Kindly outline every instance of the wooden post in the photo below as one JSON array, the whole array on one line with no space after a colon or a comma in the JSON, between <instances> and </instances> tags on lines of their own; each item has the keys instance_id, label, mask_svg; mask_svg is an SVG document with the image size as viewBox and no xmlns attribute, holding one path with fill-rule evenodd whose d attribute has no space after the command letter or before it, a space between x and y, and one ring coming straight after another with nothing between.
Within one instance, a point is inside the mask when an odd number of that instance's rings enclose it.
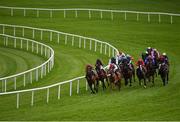
<instances>
[{"instance_id":1,"label":"wooden post","mask_svg":"<svg viewBox=\"0 0 180 122\"><path fill-rule=\"evenodd\" d=\"M113 12L111 10L111 20L113 20Z\"/></svg>"},{"instance_id":2,"label":"wooden post","mask_svg":"<svg viewBox=\"0 0 180 122\"><path fill-rule=\"evenodd\" d=\"M90 51L92 48L92 40L90 38Z\"/></svg>"},{"instance_id":3,"label":"wooden post","mask_svg":"<svg viewBox=\"0 0 180 122\"><path fill-rule=\"evenodd\" d=\"M97 42L95 40L95 53L97 49Z\"/></svg>"},{"instance_id":4,"label":"wooden post","mask_svg":"<svg viewBox=\"0 0 180 122\"><path fill-rule=\"evenodd\" d=\"M11 16L13 16L13 8L11 8Z\"/></svg>"},{"instance_id":5,"label":"wooden post","mask_svg":"<svg viewBox=\"0 0 180 122\"><path fill-rule=\"evenodd\" d=\"M37 8L37 17L39 17L39 10Z\"/></svg>"},{"instance_id":6,"label":"wooden post","mask_svg":"<svg viewBox=\"0 0 180 122\"><path fill-rule=\"evenodd\" d=\"M125 22L127 20L127 16L125 11Z\"/></svg>"},{"instance_id":7,"label":"wooden post","mask_svg":"<svg viewBox=\"0 0 180 122\"><path fill-rule=\"evenodd\" d=\"M26 85L26 75L24 73L24 88Z\"/></svg>"},{"instance_id":8,"label":"wooden post","mask_svg":"<svg viewBox=\"0 0 180 122\"><path fill-rule=\"evenodd\" d=\"M31 100L31 106L35 105L34 104L34 91L32 91Z\"/></svg>"},{"instance_id":9,"label":"wooden post","mask_svg":"<svg viewBox=\"0 0 180 122\"><path fill-rule=\"evenodd\" d=\"M86 47L86 39L84 37L84 50Z\"/></svg>"},{"instance_id":10,"label":"wooden post","mask_svg":"<svg viewBox=\"0 0 180 122\"><path fill-rule=\"evenodd\" d=\"M75 10L75 18L78 18L77 10Z\"/></svg>"},{"instance_id":11,"label":"wooden post","mask_svg":"<svg viewBox=\"0 0 180 122\"><path fill-rule=\"evenodd\" d=\"M16 77L14 77L14 89L15 91L17 87L16 86Z\"/></svg>"},{"instance_id":12,"label":"wooden post","mask_svg":"<svg viewBox=\"0 0 180 122\"><path fill-rule=\"evenodd\" d=\"M159 23L161 23L161 15L159 13Z\"/></svg>"},{"instance_id":13,"label":"wooden post","mask_svg":"<svg viewBox=\"0 0 180 122\"><path fill-rule=\"evenodd\" d=\"M70 83L70 96L72 96L72 80Z\"/></svg>"},{"instance_id":14,"label":"wooden post","mask_svg":"<svg viewBox=\"0 0 180 122\"><path fill-rule=\"evenodd\" d=\"M66 11L64 9L64 18L66 18Z\"/></svg>"},{"instance_id":15,"label":"wooden post","mask_svg":"<svg viewBox=\"0 0 180 122\"><path fill-rule=\"evenodd\" d=\"M91 11L89 9L89 19L91 19Z\"/></svg>"},{"instance_id":16,"label":"wooden post","mask_svg":"<svg viewBox=\"0 0 180 122\"><path fill-rule=\"evenodd\" d=\"M49 101L49 88L47 88L47 104Z\"/></svg>"},{"instance_id":17,"label":"wooden post","mask_svg":"<svg viewBox=\"0 0 180 122\"><path fill-rule=\"evenodd\" d=\"M58 88L58 101L60 99L61 95L61 85L59 85Z\"/></svg>"},{"instance_id":18,"label":"wooden post","mask_svg":"<svg viewBox=\"0 0 180 122\"><path fill-rule=\"evenodd\" d=\"M50 18L52 18L52 10L50 10Z\"/></svg>"},{"instance_id":19,"label":"wooden post","mask_svg":"<svg viewBox=\"0 0 180 122\"><path fill-rule=\"evenodd\" d=\"M100 13L100 17L102 20L103 17L102 10Z\"/></svg>"},{"instance_id":20,"label":"wooden post","mask_svg":"<svg viewBox=\"0 0 180 122\"><path fill-rule=\"evenodd\" d=\"M148 12L148 22L150 22L150 14Z\"/></svg>"},{"instance_id":21,"label":"wooden post","mask_svg":"<svg viewBox=\"0 0 180 122\"><path fill-rule=\"evenodd\" d=\"M72 36L72 46L74 46L74 36Z\"/></svg>"},{"instance_id":22,"label":"wooden post","mask_svg":"<svg viewBox=\"0 0 180 122\"><path fill-rule=\"evenodd\" d=\"M26 9L24 9L24 18L26 15Z\"/></svg>"},{"instance_id":23,"label":"wooden post","mask_svg":"<svg viewBox=\"0 0 180 122\"><path fill-rule=\"evenodd\" d=\"M77 94L79 94L79 79L77 82Z\"/></svg>"},{"instance_id":24,"label":"wooden post","mask_svg":"<svg viewBox=\"0 0 180 122\"><path fill-rule=\"evenodd\" d=\"M65 35L65 45L67 45L67 35Z\"/></svg>"},{"instance_id":25,"label":"wooden post","mask_svg":"<svg viewBox=\"0 0 180 122\"><path fill-rule=\"evenodd\" d=\"M137 21L139 21L139 13L137 13Z\"/></svg>"},{"instance_id":26,"label":"wooden post","mask_svg":"<svg viewBox=\"0 0 180 122\"><path fill-rule=\"evenodd\" d=\"M81 37L79 37L79 48L81 48Z\"/></svg>"},{"instance_id":27,"label":"wooden post","mask_svg":"<svg viewBox=\"0 0 180 122\"><path fill-rule=\"evenodd\" d=\"M17 110L19 107L19 93L17 93Z\"/></svg>"},{"instance_id":28,"label":"wooden post","mask_svg":"<svg viewBox=\"0 0 180 122\"><path fill-rule=\"evenodd\" d=\"M171 24L173 24L173 18L171 14Z\"/></svg>"}]
</instances>

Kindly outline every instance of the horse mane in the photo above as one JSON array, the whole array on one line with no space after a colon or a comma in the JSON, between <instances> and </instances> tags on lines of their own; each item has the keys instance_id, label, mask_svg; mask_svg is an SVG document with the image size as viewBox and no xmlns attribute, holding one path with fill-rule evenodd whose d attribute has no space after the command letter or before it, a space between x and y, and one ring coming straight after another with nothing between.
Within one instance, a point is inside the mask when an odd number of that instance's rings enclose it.
<instances>
[{"instance_id":1,"label":"horse mane","mask_svg":"<svg viewBox=\"0 0 180 122\"><path fill-rule=\"evenodd\" d=\"M87 64L85 68L86 74L88 71L89 66L90 67L94 67L90 64Z\"/></svg>"}]
</instances>

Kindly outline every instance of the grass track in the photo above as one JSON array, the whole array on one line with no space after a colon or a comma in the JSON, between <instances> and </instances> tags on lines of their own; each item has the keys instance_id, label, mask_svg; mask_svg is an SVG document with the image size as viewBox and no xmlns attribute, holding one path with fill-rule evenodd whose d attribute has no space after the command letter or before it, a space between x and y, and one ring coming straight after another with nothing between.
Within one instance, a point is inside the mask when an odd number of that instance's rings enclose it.
<instances>
[{"instance_id":1,"label":"grass track","mask_svg":"<svg viewBox=\"0 0 180 122\"><path fill-rule=\"evenodd\" d=\"M70 17L66 19L62 18L63 15L58 14L57 18L50 19L43 17L38 19L31 16L25 18L20 16L16 17L10 17L3 14L1 16L0 23L16 24L36 27L47 28L68 32L91 37L110 42L112 44L126 52L132 55L137 59L140 55L139 54L148 46L154 46L162 52L166 51L170 58L171 64L170 84L163 88L160 79L155 80L156 86L152 88L143 89L136 84L131 88L123 88L120 93L115 91L111 93L107 91L106 93L101 92L96 95L91 95L85 91L83 86L79 96L75 95L69 98L67 94L68 86L65 86L63 92L62 100L58 101L56 99L56 90L52 90L50 102L47 106L45 103L45 92L37 93L35 105L34 107L30 107L30 95L23 95L20 110L15 110L14 96L2 96L0 102L1 114L0 119L3 120L180 120L179 114L180 108L179 98L180 92L179 88L180 86L179 78L180 74L180 65L179 67L180 57L178 54L180 50L179 34L180 30L180 19L176 19L174 24L170 25L167 17L162 23L158 24L154 16L152 23L147 23L147 18L143 15L140 22L136 22L133 16L129 16L129 20L125 22L125 21L119 19L112 21L108 19L101 20L96 18L89 20L86 16L87 14L83 13L83 16L77 19ZM134 2L131 0L126 1L120 0L115 0L111 1L105 0L99 2L95 1L89 2L87 7L87 1L70 1L66 2L48 1L44 2L38 1L35 3L28 1L21 1L15 0L9 6L43 7L54 8L86 7L91 8L123 9L149 11L165 11L178 13L180 10L178 6L180 2L176 0L172 1L162 0L155 1L153 2L149 0L144 1L140 0ZM85 50L77 49L72 49L69 47L59 46L49 43L55 50L56 58L55 67L53 70L43 81L28 87L27 88L42 86L56 82L60 79L64 80L82 74L84 70L84 65L88 62L95 62L98 55L94 55ZM6 5L10 2L6 0L0 2L0 5ZM106 62L108 58L102 57L105 62ZM73 67L73 69L70 73L66 73ZM70 60L70 59L74 61L67 64ZM73 16L73 14L69 14L69 16Z\"/></svg>"}]
</instances>

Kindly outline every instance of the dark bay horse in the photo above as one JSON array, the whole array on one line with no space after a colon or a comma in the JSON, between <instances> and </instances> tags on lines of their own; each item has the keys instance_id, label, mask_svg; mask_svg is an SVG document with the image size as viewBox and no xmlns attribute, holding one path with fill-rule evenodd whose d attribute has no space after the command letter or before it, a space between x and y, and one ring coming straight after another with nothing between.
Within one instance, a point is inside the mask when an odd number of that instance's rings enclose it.
<instances>
[{"instance_id":1,"label":"dark bay horse","mask_svg":"<svg viewBox=\"0 0 180 122\"><path fill-rule=\"evenodd\" d=\"M100 81L101 81L103 89L103 91L106 87L105 83L105 79L108 85L109 85L106 71L103 69L102 70L99 66L95 66L97 67L95 68L98 75L98 79L97 86L98 88L99 82Z\"/></svg>"},{"instance_id":2,"label":"dark bay horse","mask_svg":"<svg viewBox=\"0 0 180 122\"><path fill-rule=\"evenodd\" d=\"M154 86L154 76L156 72L156 68L154 67L153 62L152 60L149 60L145 66L146 66L147 71L146 76L149 82L153 81L152 82Z\"/></svg>"},{"instance_id":3,"label":"dark bay horse","mask_svg":"<svg viewBox=\"0 0 180 122\"><path fill-rule=\"evenodd\" d=\"M98 92L98 86L97 88L98 82L98 75L93 71L93 67L91 65L87 65L86 68L86 79L91 90L94 95L95 91ZM94 89L93 87L94 84Z\"/></svg>"},{"instance_id":4,"label":"dark bay horse","mask_svg":"<svg viewBox=\"0 0 180 122\"><path fill-rule=\"evenodd\" d=\"M143 78L144 82L144 88L146 88L146 72L147 72L144 66L140 65L136 70L136 74L138 78L139 82L139 85L142 85L141 79L142 80Z\"/></svg>"},{"instance_id":5,"label":"dark bay horse","mask_svg":"<svg viewBox=\"0 0 180 122\"><path fill-rule=\"evenodd\" d=\"M113 69L109 69L107 72L110 83L110 85L111 91L114 83L114 86L117 86L119 91L120 91L121 85L121 73L118 71L114 72L114 70Z\"/></svg>"},{"instance_id":6,"label":"dark bay horse","mask_svg":"<svg viewBox=\"0 0 180 122\"><path fill-rule=\"evenodd\" d=\"M130 86L132 86L132 82L133 72L129 67L127 63L125 63L120 66L122 75L123 75L125 82L125 86L127 86L130 81ZM129 82L128 83L128 81L129 81Z\"/></svg>"},{"instance_id":7,"label":"dark bay horse","mask_svg":"<svg viewBox=\"0 0 180 122\"><path fill-rule=\"evenodd\" d=\"M168 85L169 75L169 66L167 64L163 63L164 64L161 64L159 69L159 73L163 82L164 87L165 86L167 82Z\"/></svg>"}]
</instances>

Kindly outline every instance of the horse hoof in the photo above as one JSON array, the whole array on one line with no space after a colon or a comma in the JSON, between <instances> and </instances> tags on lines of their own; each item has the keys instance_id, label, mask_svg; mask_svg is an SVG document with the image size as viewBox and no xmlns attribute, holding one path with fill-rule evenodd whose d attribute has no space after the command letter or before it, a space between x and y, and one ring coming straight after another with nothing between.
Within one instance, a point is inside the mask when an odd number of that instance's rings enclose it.
<instances>
[{"instance_id":1,"label":"horse hoof","mask_svg":"<svg viewBox=\"0 0 180 122\"><path fill-rule=\"evenodd\" d=\"M133 85L130 84L129 86L131 87Z\"/></svg>"},{"instance_id":2,"label":"horse hoof","mask_svg":"<svg viewBox=\"0 0 180 122\"><path fill-rule=\"evenodd\" d=\"M146 88L146 85L144 85L144 88Z\"/></svg>"}]
</instances>

